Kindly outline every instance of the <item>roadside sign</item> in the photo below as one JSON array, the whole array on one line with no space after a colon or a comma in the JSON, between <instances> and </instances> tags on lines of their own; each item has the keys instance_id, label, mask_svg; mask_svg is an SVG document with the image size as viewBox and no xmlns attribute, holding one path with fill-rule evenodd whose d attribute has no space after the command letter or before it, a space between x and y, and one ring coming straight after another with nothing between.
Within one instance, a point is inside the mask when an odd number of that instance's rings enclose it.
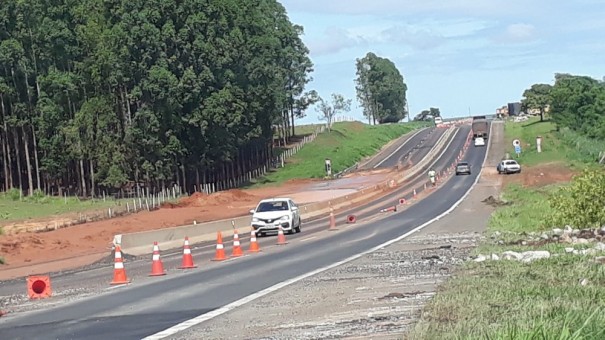
<instances>
[{"instance_id":1,"label":"roadside sign","mask_svg":"<svg viewBox=\"0 0 605 340\"><path fill-rule=\"evenodd\" d=\"M521 151L521 146L519 145L515 145L515 152L517 155L518 156L520 155Z\"/></svg>"}]
</instances>

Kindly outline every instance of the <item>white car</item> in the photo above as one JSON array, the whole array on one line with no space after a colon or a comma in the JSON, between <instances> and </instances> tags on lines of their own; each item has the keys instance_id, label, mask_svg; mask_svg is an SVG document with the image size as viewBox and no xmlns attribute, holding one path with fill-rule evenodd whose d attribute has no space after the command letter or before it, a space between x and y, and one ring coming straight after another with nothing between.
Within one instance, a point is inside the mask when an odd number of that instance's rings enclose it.
<instances>
[{"instance_id":1,"label":"white car","mask_svg":"<svg viewBox=\"0 0 605 340\"><path fill-rule=\"evenodd\" d=\"M295 232L297 233L301 232L301 220L299 208L290 198L272 198L260 201L256 208L250 211L252 215L252 220L251 224L258 236L262 236L268 232L278 232L280 226L286 232L290 234Z\"/></svg>"},{"instance_id":2,"label":"white car","mask_svg":"<svg viewBox=\"0 0 605 340\"><path fill-rule=\"evenodd\" d=\"M485 139L481 137L476 137L478 138L475 138L474 142L474 146L485 146Z\"/></svg>"},{"instance_id":3,"label":"white car","mask_svg":"<svg viewBox=\"0 0 605 340\"><path fill-rule=\"evenodd\" d=\"M519 163L518 165L518 162L514 160L503 160L497 165L497 170L499 174L506 173L504 174L515 173L520 173L521 171L521 167Z\"/></svg>"}]
</instances>

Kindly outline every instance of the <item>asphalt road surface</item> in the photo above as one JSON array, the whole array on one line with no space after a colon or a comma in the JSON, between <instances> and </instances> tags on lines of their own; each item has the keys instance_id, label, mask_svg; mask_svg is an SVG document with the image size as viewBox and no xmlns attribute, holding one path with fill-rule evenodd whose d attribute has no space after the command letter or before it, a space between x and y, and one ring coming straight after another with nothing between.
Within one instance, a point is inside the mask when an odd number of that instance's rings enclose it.
<instances>
[{"instance_id":1,"label":"asphalt road surface","mask_svg":"<svg viewBox=\"0 0 605 340\"><path fill-rule=\"evenodd\" d=\"M379 221L352 225L335 232L324 231L309 235L302 233L288 238L290 243L285 246L264 247L262 254L256 254L221 263L198 263L201 268L188 272L175 272L163 277L151 279L143 279L127 286L121 286L98 295L55 307L6 316L0 319L0 334L2 339L139 339L151 335L184 321L216 309L281 282L342 260L398 237L447 210L470 188L479 172L475 171L471 176L457 176L442 184L436 193L427 197L401 212L389 215ZM466 159L475 170L481 167L487 148L477 148L470 146ZM447 167L459 152L453 142L450 149L441 160ZM453 140L465 141L469 129L462 129ZM264 243L275 242L275 238L263 238Z\"/></svg>"},{"instance_id":2,"label":"asphalt road surface","mask_svg":"<svg viewBox=\"0 0 605 340\"><path fill-rule=\"evenodd\" d=\"M446 130L433 127L429 128L426 128L412 134L407 138L398 143L394 144L382 153L387 157L380 157L370 162L360 169L358 170L365 170L389 168L397 166L401 162L407 161L411 157L415 157L412 161L421 160L423 156L427 154L429 150L433 147L435 143Z\"/></svg>"}]
</instances>

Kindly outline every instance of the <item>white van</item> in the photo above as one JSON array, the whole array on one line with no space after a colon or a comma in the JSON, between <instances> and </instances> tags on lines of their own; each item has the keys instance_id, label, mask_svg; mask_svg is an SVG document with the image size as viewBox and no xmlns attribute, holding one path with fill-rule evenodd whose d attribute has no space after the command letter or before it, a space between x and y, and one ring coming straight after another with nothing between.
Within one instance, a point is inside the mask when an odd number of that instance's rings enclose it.
<instances>
[{"instance_id":1,"label":"white van","mask_svg":"<svg viewBox=\"0 0 605 340\"><path fill-rule=\"evenodd\" d=\"M474 146L485 146L485 142L484 138L480 137L476 137L478 138L475 138L474 142Z\"/></svg>"},{"instance_id":2,"label":"white van","mask_svg":"<svg viewBox=\"0 0 605 340\"><path fill-rule=\"evenodd\" d=\"M434 121L436 125L442 124L443 123L443 119L440 117L438 116L434 118Z\"/></svg>"}]
</instances>

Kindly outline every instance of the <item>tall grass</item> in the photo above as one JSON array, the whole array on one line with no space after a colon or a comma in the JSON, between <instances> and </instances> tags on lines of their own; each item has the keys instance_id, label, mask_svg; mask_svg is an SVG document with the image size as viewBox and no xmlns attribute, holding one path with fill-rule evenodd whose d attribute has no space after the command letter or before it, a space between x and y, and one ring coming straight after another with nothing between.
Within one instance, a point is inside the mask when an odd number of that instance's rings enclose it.
<instances>
[{"instance_id":1,"label":"tall grass","mask_svg":"<svg viewBox=\"0 0 605 340\"><path fill-rule=\"evenodd\" d=\"M293 179L323 178L326 174L324 164L326 158L331 159L332 173L337 173L353 165L365 157L375 154L380 148L390 141L399 137L415 129L425 126L427 124L414 122L403 124L393 124L372 126L358 122L335 123L331 131L322 133L312 142L307 144L295 155L287 160L285 167L279 169L256 181L256 184L278 184Z\"/></svg>"}]
</instances>

